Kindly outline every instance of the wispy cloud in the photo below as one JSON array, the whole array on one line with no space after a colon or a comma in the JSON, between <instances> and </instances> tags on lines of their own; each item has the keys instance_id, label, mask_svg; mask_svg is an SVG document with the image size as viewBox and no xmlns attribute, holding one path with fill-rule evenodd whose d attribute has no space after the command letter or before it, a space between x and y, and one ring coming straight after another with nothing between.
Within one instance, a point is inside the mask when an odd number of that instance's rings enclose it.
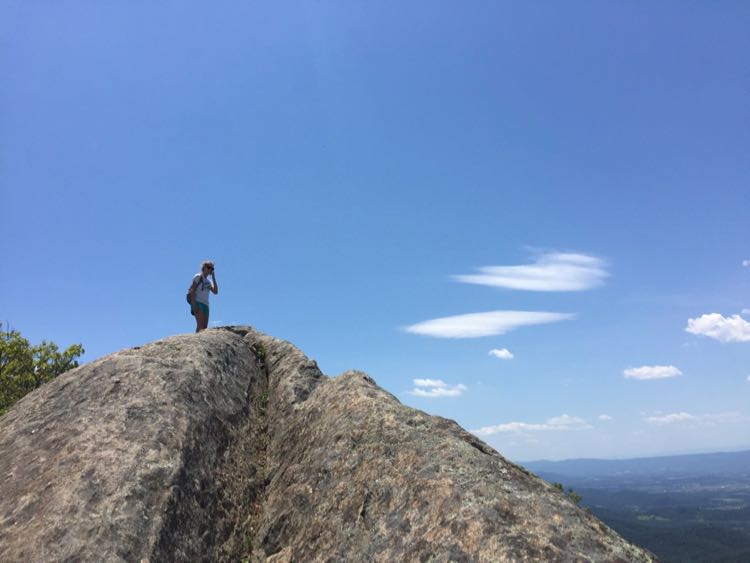
<instances>
[{"instance_id":1,"label":"wispy cloud","mask_svg":"<svg viewBox=\"0 0 750 563\"><path fill-rule=\"evenodd\" d=\"M504 348L499 349L493 349L489 351L488 355L493 356L498 359L509 360L514 358L514 355L508 350Z\"/></svg>"},{"instance_id":2,"label":"wispy cloud","mask_svg":"<svg viewBox=\"0 0 750 563\"><path fill-rule=\"evenodd\" d=\"M624 377L641 380L664 379L682 375L682 372L676 367L671 365L669 366L644 366L636 368L629 368L623 371Z\"/></svg>"},{"instance_id":3,"label":"wispy cloud","mask_svg":"<svg viewBox=\"0 0 750 563\"><path fill-rule=\"evenodd\" d=\"M750 342L750 324L739 315L734 315L729 318L717 313L710 314L705 314L695 319L688 319L688 323L685 330L692 334L706 336L724 343L735 342Z\"/></svg>"},{"instance_id":4,"label":"wispy cloud","mask_svg":"<svg viewBox=\"0 0 750 563\"><path fill-rule=\"evenodd\" d=\"M733 412L713 414L694 415L686 412L680 412L671 414L651 416L645 418L646 422L656 425L668 425L680 423L690 423L705 426L712 426L718 424L734 422L740 422L745 418L739 413Z\"/></svg>"},{"instance_id":5,"label":"wispy cloud","mask_svg":"<svg viewBox=\"0 0 750 563\"><path fill-rule=\"evenodd\" d=\"M469 314L439 318L425 321L406 327L405 330L411 333L441 338L473 338L504 334L521 326L551 323L575 318L574 314L548 312L514 311L493 311L489 312Z\"/></svg>"},{"instance_id":6,"label":"wispy cloud","mask_svg":"<svg viewBox=\"0 0 750 563\"><path fill-rule=\"evenodd\" d=\"M408 393L416 396L433 398L446 397L451 397L460 396L467 388L464 384L450 385L441 380L427 379L413 379L414 389Z\"/></svg>"},{"instance_id":7,"label":"wispy cloud","mask_svg":"<svg viewBox=\"0 0 750 563\"><path fill-rule=\"evenodd\" d=\"M582 291L603 285L605 278L609 275L606 269L606 264L602 259L581 254L567 253L550 253L539 256L533 264L510 266L487 266L478 268L478 274L452 276L458 282L529 291Z\"/></svg>"},{"instance_id":8,"label":"wispy cloud","mask_svg":"<svg viewBox=\"0 0 750 563\"><path fill-rule=\"evenodd\" d=\"M481 428L479 429L470 431L479 436L488 436L500 433L520 433L551 431L561 431L582 430L591 428L584 419L577 417L564 414L560 416L553 417L542 423L511 422Z\"/></svg>"},{"instance_id":9,"label":"wispy cloud","mask_svg":"<svg viewBox=\"0 0 750 563\"><path fill-rule=\"evenodd\" d=\"M750 375L748 375L747 378L748 383L750 383Z\"/></svg>"},{"instance_id":10,"label":"wispy cloud","mask_svg":"<svg viewBox=\"0 0 750 563\"><path fill-rule=\"evenodd\" d=\"M656 424L661 425L671 424L679 422L692 421L696 419L695 416L685 412L679 412L681 413L676 413L665 415L654 416L646 417L646 421L652 424Z\"/></svg>"},{"instance_id":11,"label":"wispy cloud","mask_svg":"<svg viewBox=\"0 0 750 563\"><path fill-rule=\"evenodd\" d=\"M601 414L603 415L599 415L598 418L601 421L610 421L614 418L606 414Z\"/></svg>"},{"instance_id":12,"label":"wispy cloud","mask_svg":"<svg viewBox=\"0 0 750 563\"><path fill-rule=\"evenodd\" d=\"M745 267L750 267L750 260L746 260L748 259L744 260L743 259L742 265Z\"/></svg>"},{"instance_id":13,"label":"wispy cloud","mask_svg":"<svg viewBox=\"0 0 750 563\"><path fill-rule=\"evenodd\" d=\"M743 308L741 314L744 315L750 315L750 309L746 308Z\"/></svg>"}]
</instances>

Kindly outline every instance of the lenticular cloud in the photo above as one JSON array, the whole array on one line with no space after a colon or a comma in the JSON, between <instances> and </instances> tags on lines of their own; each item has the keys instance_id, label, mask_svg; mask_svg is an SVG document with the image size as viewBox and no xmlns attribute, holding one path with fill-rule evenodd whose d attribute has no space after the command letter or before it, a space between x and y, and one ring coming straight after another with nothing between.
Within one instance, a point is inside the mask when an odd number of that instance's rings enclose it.
<instances>
[{"instance_id":1,"label":"lenticular cloud","mask_svg":"<svg viewBox=\"0 0 750 563\"><path fill-rule=\"evenodd\" d=\"M489 266L478 268L478 274L453 276L458 282L531 291L582 291L603 285L605 279L608 275L605 262L598 258L581 254L565 253L552 253L540 256L533 264L512 266Z\"/></svg>"},{"instance_id":2,"label":"lenticular cloud","mask_svg":"<svg viewBox=\"0 0 750 563\"><path fill-rule=\"evenodd\" d=\"M669 366L644 366L636 368L631 368L624 370L624 374L625 378L644 380L662 379L674 377L682 375L682 372L676 367L671 365Z\"/></svg>"},{"instance_id":3,"label":"lenticular cloud","mask_svg":"<svg viewBox=\"0 0 750 563\"><path fill-rule=\"evenodd\" d=\"M483 313L468 314L434 319L425 321L406 327L406 331L411 333L441 338L473 338L496 335L501 335L521 326L551 323L575 318L574 314L547 312L519 311L492 311Z\"/></svg>"}]
</instances>

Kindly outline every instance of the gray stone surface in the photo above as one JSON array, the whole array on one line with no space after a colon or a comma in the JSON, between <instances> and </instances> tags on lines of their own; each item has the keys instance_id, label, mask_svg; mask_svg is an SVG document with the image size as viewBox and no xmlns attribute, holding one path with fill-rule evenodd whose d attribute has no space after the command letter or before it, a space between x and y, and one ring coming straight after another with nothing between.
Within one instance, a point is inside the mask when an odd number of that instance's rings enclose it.
<instances>
[{"instance_id":1,"label":"gray stone surface","mask_svg":"<svg viewBox=\"0 0 750 563\"><path fill-rule=\"evenodd\" d=\"M322 375L316 364L291 345L242 326L174 337L112 355L69 372L26 397L0 420L0 561L387 561L651 561L654 556L628 543L553 487L512 463L453 422L406 407L362 373L352 371L334 379Z\"/></svg>"}]
</instances>

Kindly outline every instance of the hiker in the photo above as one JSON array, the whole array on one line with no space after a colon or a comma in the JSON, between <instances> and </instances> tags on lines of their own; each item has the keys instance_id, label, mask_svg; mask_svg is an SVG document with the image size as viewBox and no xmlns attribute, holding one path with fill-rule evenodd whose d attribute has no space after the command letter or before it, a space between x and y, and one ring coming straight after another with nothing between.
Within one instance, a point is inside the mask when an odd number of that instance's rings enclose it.
<instances>
[{"instance_id":1,"label":"hiker","mask_svg":"<svg viewBox=\"0 0 750 563\"><path fill-rule=\"evenodd\" d=\"M209 315L209 292L218 293L218 287L215 276L214 265L213 261L204 261L201 266L201 272L197 274L193 277L192 284L188 292L189 302L191 306L191 314L195 316L196 320L196 332L206 329L208 325ZM209 282L209 275L211 279Z\"/></svg>"}]
</instances>

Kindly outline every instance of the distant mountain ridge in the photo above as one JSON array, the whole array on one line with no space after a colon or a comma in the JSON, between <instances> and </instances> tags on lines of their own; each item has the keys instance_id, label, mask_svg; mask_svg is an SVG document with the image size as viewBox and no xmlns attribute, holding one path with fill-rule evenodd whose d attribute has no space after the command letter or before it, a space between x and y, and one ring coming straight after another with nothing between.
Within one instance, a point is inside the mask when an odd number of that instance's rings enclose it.
<instances>
[{"instance_id":1,"label":"distant mountain ridge","mask_svg":"<svg viewBox=\"0 0 750 563\"><path fill-rule=\"evenodd\" d=\"M573 477L599 477L621 475L635 475L652 476L670 474L745 475L750 473L750 450L735 452L725 452L702 454L690 454L671 456L636 458L619 460L599 459L576 459L557 461L542 460L520 463L525 467L536 474L552 474Z\"/></svg>"},{"instance_id":2,"label":"distant mountain ridge","mask_svg":"<svg viewBox=\"0 0 750 563\"><path fill-rule=\"evenodd\" d=\"M581 504L629 540L652 551L665 563L750 562L750 451L695 454L617 460L585 459L527 462L522 465L547 481L561 483L568 489L572 488L581 498Z\"/></svg>"}]
</instances>

